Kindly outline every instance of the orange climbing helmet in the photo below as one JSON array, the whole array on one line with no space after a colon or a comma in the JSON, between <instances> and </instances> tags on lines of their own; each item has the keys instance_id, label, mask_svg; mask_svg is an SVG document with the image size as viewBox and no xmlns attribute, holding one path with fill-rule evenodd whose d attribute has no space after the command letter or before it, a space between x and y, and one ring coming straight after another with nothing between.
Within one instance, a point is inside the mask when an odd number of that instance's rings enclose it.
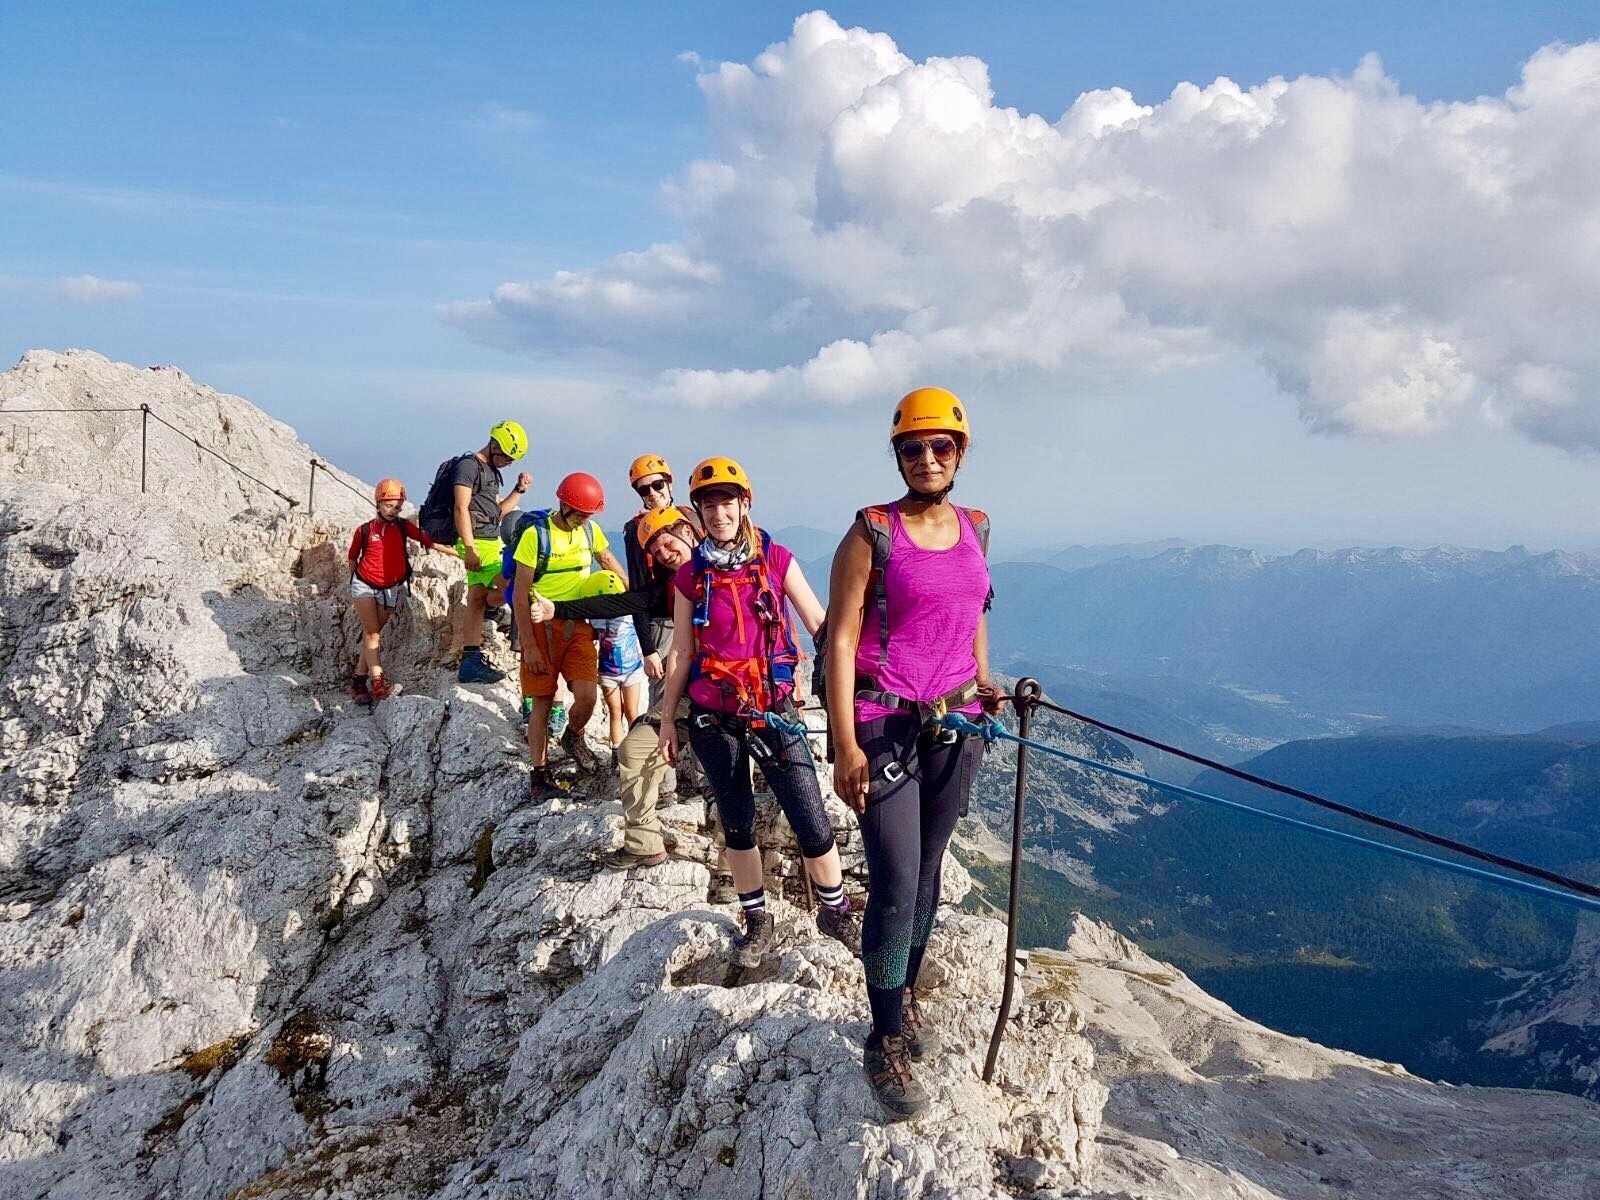
<instances>
[{"instance_id":1,"label":"orange climbing helmet","mask_svg":"<svg viewBox=\"0 0 1600 1200\"><path fill-rule=\"evenodd\" d=\"M671 506L646 513L639 518L636 529L636 537L640 549L648 552L650 545L658 534L671 530L682 524L693 526L683 509ZM692 536L687 540L691 547L698 538Z\"/></svg>"},{"instance_id":2,"label":"orange climbing helmet","mask_svg":"<svg viewBox=\"0 0 1600 1200\"><path fill-rule=\"evenodd\" d=\"M753 488L746 473L740 464L730 458L718 456L704 460L694 468L690 489L691 501L702 491L718 486L729 487L743 491L747 499L753 501Z\"/></svg>"},{"instance_id":3,"label":"orange climbing helmet","mask_svg":"<svg viewBox=\"0 0 1600 1200\"><path fill-rule=\"evenodd\" d=\"M375 504L390 500L398 500L403 502L406 498L406 492L403 484L397 478L385 478L378 483L375 490Z\"/></svg>"},{"instance_id":4,"label":"orange climbing helmet","mask_svg":"<svg viewBox=\"0 0 1600 1200\"><path fill-rule=\"evenodd\" d=\"M670 483L673 476L670 467L662 456L655 454L644 454L634 460L629 469L629 487L635 486L641 478L657 474L664 475Z\"/></svg>"},{"instance_id":5,"label":"orange climbing helmet","mask_svg":"<svg viewBox=\"0 0 1600 1200\"><path fill-rule=\"evenodd\" d=\"M904 435L928 431L942 431L960 435L963 446L970 441L970 430L964 405L953 393L939 387L925 387L914 390L902 397L895 408L891 430L891 442Z\"/></svg>"}]
</instances>

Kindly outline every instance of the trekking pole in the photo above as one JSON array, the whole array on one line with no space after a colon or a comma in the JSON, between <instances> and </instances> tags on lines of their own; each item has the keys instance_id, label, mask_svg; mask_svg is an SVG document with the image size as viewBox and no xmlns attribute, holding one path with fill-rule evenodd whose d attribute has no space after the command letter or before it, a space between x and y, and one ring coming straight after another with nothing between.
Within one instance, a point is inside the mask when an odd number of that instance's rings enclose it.
<instances>
[{"instance_id":1,"label":"trekking pole","mask_svg":"<svg viewBox=\"0 0 1600 1200\"><path fill-rule=\"evenodd\" d=\"M310 476L308 492L308 496L307 515L314 515L314 499L316 472L318 464L314 456L310 461Z\"/></svg>"},{"instance_id":2,"label":"trekking pole","mask_svg":"<svg viewBox=\"0 0 1600 1200\"><path fill-rule=\"evenodd\" d=\"M1023 847L1023 815L1027 776L1027 745L1018 743L1017 750L1011 857L1003 988L998 1015L991 1037L982 1077L985 1083L992 1082L997 1059L1011 1009L1017 972L1017 941ZM1025 677L1017 681L1012 698L1018 717L1019 737L1028 738L1035 701L1042 696L1042 688L1034 678Z\"/></svg>"},{"instance_id":3,"label":"trekking pole","mask_svg":"<svg viewBox=\"0 0 1600 1200\"><path fill-rule=\"evenodd\" d=\"M146 493L147 477L147 456L148 422L150 414L150 406L143 402L140 406L141 414L141 493Z\"/></svg>"}]
</instances>

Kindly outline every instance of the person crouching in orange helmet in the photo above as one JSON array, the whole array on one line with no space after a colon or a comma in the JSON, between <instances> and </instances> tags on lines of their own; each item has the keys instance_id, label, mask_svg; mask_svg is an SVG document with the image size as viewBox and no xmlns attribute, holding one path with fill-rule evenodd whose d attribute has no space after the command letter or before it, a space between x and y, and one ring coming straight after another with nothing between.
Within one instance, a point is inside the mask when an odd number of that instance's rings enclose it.
<instances>
[{"instance_id":1,"label":"person crouching in orange helmet","mask_svg":"<svg viewBox=\"0 0 1600 1200\"><path fill-rule=\"evenodd\" d=\"M381 632L391 617L403 606L411 571L407 542L414 539L425 548L456 557L455 548L437 544L413 522L401 519L401 509L407 493L398 479L385 478L375 488L376 517L355 529L348 554L352 602L364 632L352 685L352 699L359 705L371 705L393 692L380 659Z\"/></svg>"}]
</instances>

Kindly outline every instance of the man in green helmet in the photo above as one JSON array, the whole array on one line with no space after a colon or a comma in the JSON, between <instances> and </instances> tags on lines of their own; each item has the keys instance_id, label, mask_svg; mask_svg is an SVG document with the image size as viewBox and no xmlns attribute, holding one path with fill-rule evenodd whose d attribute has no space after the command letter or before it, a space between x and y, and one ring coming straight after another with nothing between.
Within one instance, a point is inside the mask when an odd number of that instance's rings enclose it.
<instances>
[{"instance_id":1,"label":"man in green helmet","mask_svg":"<svg viewBox=\"0 0 1600 1200\"><path fill-rule=\"evenodd\" d=\"M466 565L468 586L461 635L462 650L457 680L466 683L492 683L502 681L506 674L491 667L483 657L481 646L483 622L490 598L502 595L500 524L502 517L515 508L533 480L526 471L519 474L515 487L501 500L502 470L526 454L529 440L521 424L507 420L494 425L488 442L479 450L442 463L421 514L424 528L431 519L455 534L455 547Z\"/></svg>"}]
</instances>

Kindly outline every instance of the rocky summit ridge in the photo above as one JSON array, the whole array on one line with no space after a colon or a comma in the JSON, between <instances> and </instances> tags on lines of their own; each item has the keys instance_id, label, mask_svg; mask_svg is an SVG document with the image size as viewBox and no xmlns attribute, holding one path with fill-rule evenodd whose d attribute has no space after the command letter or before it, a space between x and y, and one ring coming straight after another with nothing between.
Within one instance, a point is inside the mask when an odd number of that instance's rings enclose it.
<instances>
[{"instance_id":1,"label":"rocky summit ridge","mask_svg":"<svg viewBox=\"0 0 1600 1200\"><path fill-rule=\"evenodd\" d=\"M406 691L370 712L351 707L341 686L356 635L343 580L348 529L366 510L307 514L242 490L200 451L182 465L186 502L138 493L124 438L62 433L62 417L13 413L44 386L120 404L153 375L88 354L33 352L0 379L0 426L16 431L0 464L0 1070L0 1194L9 1197L407 1197L1049 1197L1591 1197L1600 1194L1600 1108L1571 1096L1432 1086L1396 1068L1275 1034L1243 1019L1109 929L1077 918L1063 950L1035 953L1024 976L994 1086L980 1080L1005 934L999 922L946 909L929 950L927 1005L951 1046L924 1074L936 1103L917 1123L883 1125L859 1072L866 1008L859 965L809 924L788 829L769 805L764 839L781 931L777 953L754 971L734 965L731 909L707 903L715 852L699 803L664 811L679 843L668 865L624 874L596 863L621 837L614 780L580 783L559 799L530 804L513 686L459 687L443 663L460 566L419 557L410 606L385 635L385 660ZM177 375L158 381L201 439L225 440L263 480L310 456L291 429ZM36 466L40 445L69 451L82 473L71 487ZM865 885L852 822L835 806L853 889ZM971 882L952 860L945 900L958 901Z\"/></svg>"}]
</instances>

